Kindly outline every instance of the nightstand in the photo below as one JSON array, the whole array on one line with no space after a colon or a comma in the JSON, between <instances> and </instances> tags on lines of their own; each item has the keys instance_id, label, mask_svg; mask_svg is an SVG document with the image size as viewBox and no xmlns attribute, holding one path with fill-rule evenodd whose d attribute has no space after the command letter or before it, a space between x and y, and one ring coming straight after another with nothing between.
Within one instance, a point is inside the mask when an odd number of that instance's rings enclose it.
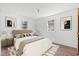
<instances>
[{"instance_id":1,"label":"nightstand","mask_svg":"<svg viewBox=\"0 0 79 59\"><path fill-rule=\"evenodd\" d=\"M13 38L11 36L3 35L0 37L1 41L1 47L4 47L13 45Z\"/></svg>"},{"instance_id":2,"label":"nightstand","mask_svg":"<svg viewBox=\"0 0 79 59\"><path fill-rule=\"evenodd\" d=\"M11 38L12 39L7 39L1 40L1 47L4 47L13 45L13 39Z\"/></svg>"}]
</instances>

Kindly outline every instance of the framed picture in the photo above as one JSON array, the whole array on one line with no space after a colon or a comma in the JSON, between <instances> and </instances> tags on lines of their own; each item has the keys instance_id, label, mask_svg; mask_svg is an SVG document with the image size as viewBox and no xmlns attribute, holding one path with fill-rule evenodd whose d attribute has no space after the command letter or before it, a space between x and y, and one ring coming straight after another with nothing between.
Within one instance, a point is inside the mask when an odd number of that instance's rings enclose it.
<instances>
[{"instance_id":1,"label":"framed picture","mask_svg":"<svg viewBox=\"0 0 79 59\"><path fill-rule=\"evenodd\" d=\"M5 26L8 27L15 27L15 18L7 16L5 16Z\"/></svg>"},{"instance_id":2,"label":"framed picture","mask_svg":"<svg viewBox=\"0 0 79 59\"><path fill-rule=\"evenodd\" d=\"M60 29L61 27L61 30L71 30L72 28L72 16L68 16L66 17L62 17L61 20L60 24L61 23Z\"/></svg>"},{"instance_id":3,"label":"framed picture","mask_svg":"<svg viewBox=\"0 0 79 59\"><path fill-rule=\"evenodd\" d=\"M54 31L54 20L49 20L48 23L48 31Z\"/></svg>"},{"instance_id":4,"label":"framed picture","mask_svg":"<svg viewBox=\"0 0 79 59\"><path fill-rule=\"evenodd\" d=\"M22 21L22 28L25 29L28 27L28 22L26 21Z\"/></svg>"}]
</instances>

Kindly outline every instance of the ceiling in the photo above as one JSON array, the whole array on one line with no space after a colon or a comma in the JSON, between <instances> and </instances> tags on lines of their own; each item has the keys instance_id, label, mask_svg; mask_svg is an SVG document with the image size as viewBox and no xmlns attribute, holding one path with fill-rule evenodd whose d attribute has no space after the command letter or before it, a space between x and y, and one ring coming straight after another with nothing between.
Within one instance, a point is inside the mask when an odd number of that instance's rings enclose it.
<instances>
[{"instance_id":1,"label":"ceiling","mask_svg":"<svg viewBox=\"0 0 79 59\"><path fill-rule=\"evenodd\" d=\"M3 15L17 15L30 17L35 18L43 17L53 15L64 11L72 9L77 8L79 4L75 3L0 3L0 13Z\"/></svg>"}]
</instances>

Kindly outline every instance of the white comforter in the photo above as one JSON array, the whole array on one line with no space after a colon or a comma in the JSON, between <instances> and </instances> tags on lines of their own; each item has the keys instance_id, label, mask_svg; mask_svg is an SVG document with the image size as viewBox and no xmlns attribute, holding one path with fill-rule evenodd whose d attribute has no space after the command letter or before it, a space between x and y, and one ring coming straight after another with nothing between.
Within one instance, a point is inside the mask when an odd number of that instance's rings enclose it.
<instances>
[{"instance_id":1,"label":"white comforter","mask_svg":"<svg viewBox=\"0 0 79 59\"><path fill-rule=\"evenodd\" d=\"M20 43L24 40L26 40L37 37L38 36L29 36L29 37L17 38L14 39L15 43L14 45L16 49L16 50L20 48L19 47Z\"/></svg>"},{"instance_id":2,"label":"white comforter","mask_svg":"<svg viewBox=\"0 0 79 59\"><path fill-rule=\"evenodd\" d=\"M44 52L45 54L45 51L49 49L52 45L52 43L48 38L44 38L44 39L33 42L24 46L23 52L22 56L39 56L43 54ZM25 38L20 38L22 39L15 39L15 47L17 50L21 41L25 40ZM28 37L28 39L33 38L38 36L34 36L32 37ZM26 37L26 39L27 39L27 38Z\"/></svg>"}]
</instances>

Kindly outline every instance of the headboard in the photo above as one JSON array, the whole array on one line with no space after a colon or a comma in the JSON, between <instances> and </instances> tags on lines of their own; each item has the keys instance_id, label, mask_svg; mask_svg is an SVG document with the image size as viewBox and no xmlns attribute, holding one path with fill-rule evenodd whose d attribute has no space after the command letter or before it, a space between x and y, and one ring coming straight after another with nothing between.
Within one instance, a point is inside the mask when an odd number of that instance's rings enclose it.
<instances>
[{"instance_id":1,"label":"headboard","mask_svg":"<svg viewBox=\"0 0 79 59\"><path fill-rule=\"evenodd\" d=\"M12 32L14 38L15 36L15 35L19 34L28 33L32 33L32 30L27 29L25 30L13 30Z\"/></svg>"}]
</instances>

